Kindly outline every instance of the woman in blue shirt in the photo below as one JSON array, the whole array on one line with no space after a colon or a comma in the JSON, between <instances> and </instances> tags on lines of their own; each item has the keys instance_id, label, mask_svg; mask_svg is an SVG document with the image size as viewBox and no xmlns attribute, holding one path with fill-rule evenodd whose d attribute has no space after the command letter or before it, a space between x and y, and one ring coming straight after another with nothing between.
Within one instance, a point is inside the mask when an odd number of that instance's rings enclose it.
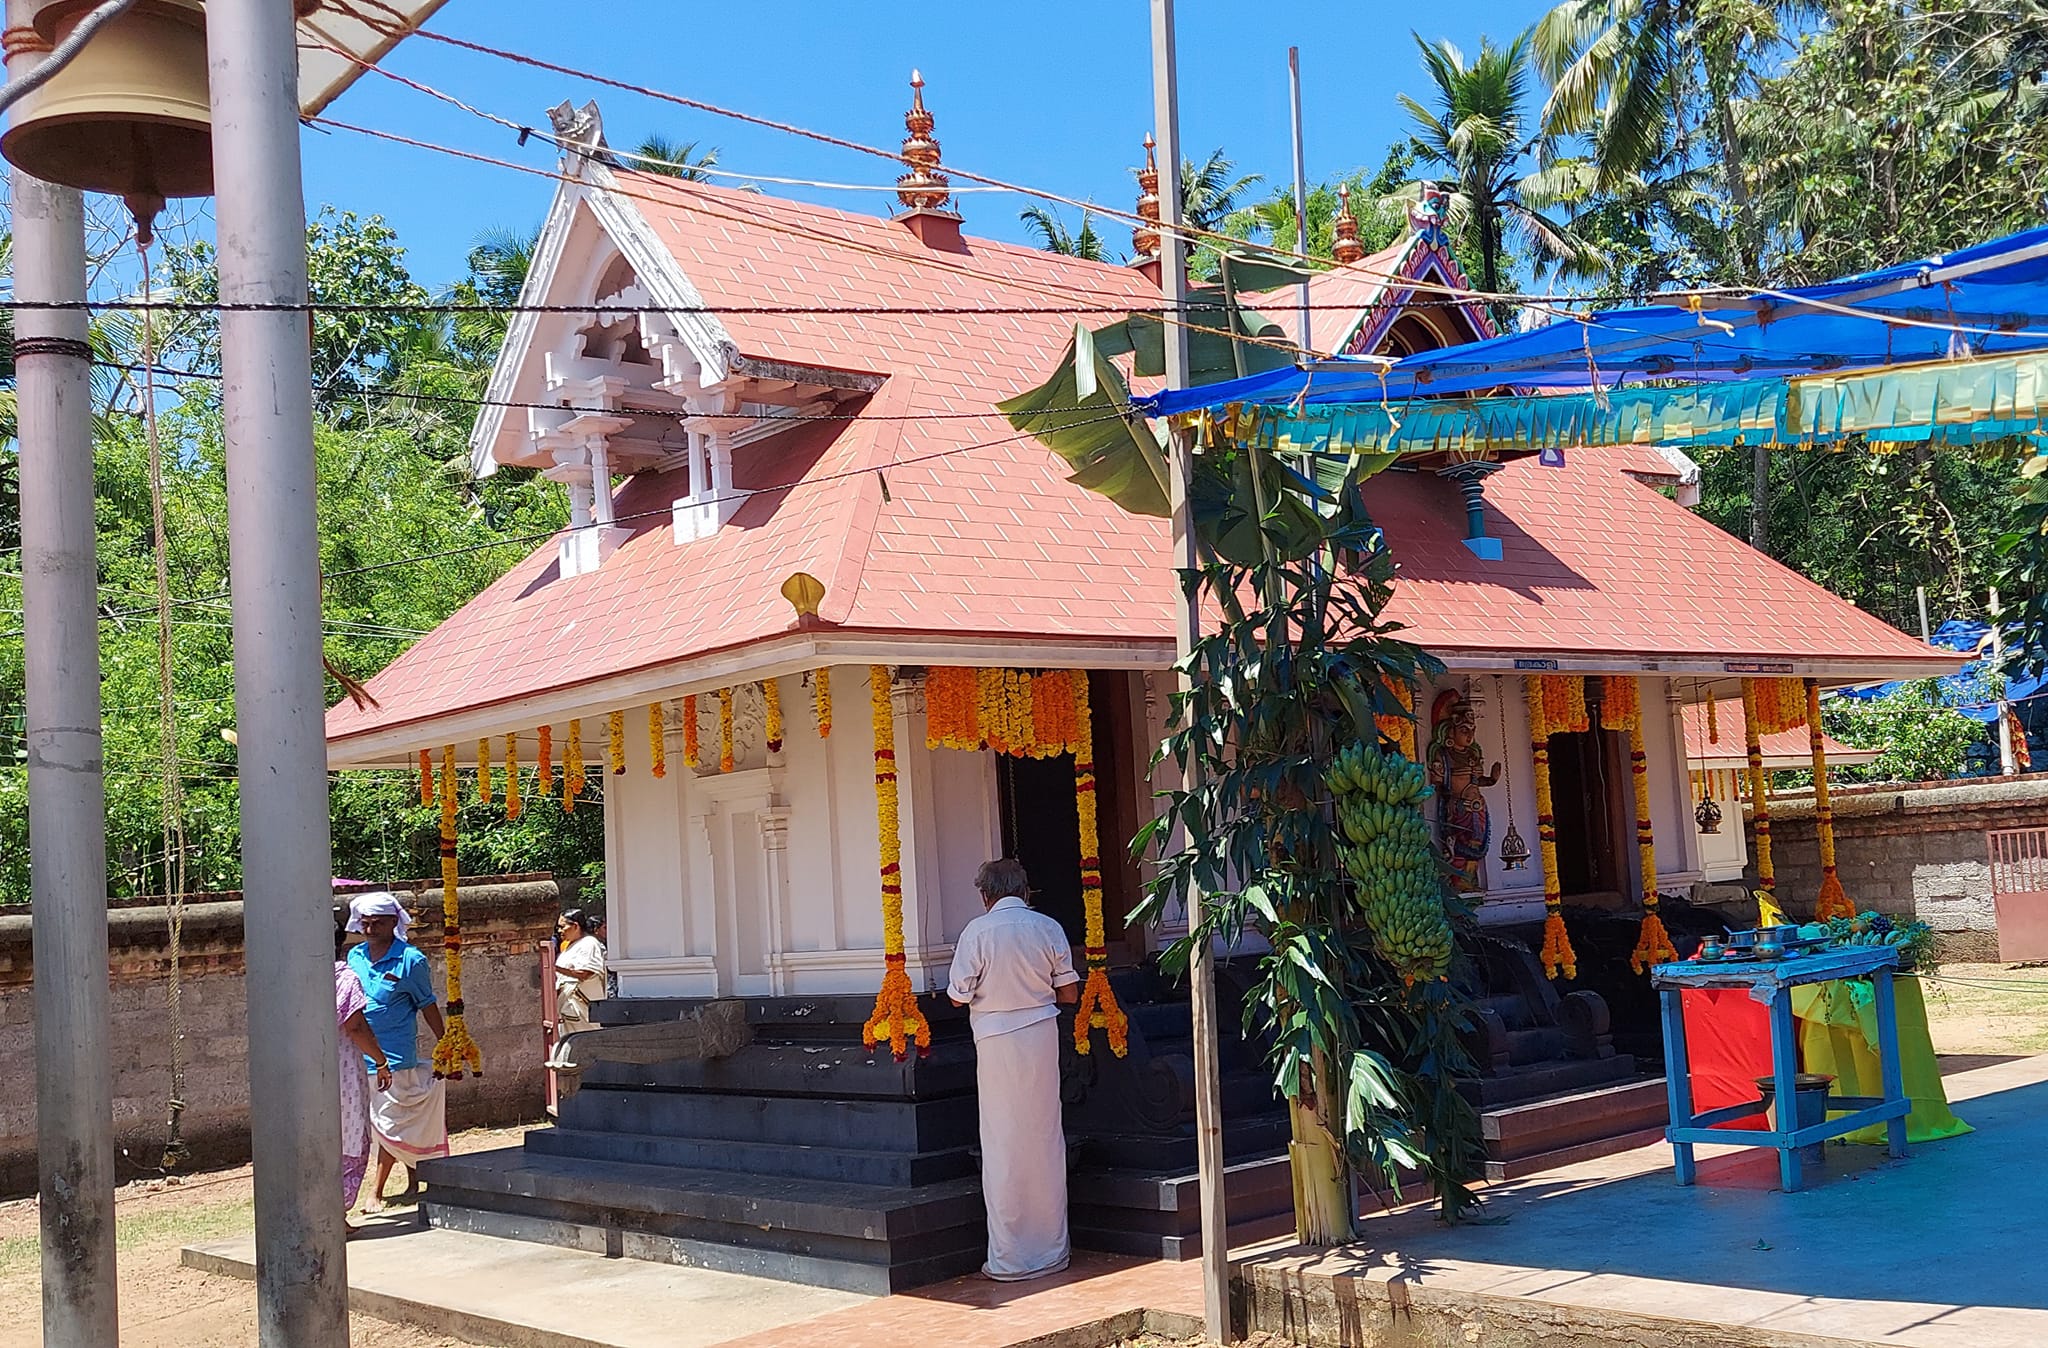
<instances>
[{"instance_id":1,"label":"woman in blue shirt","mask_svg":"<svg viewBox=\"0 0 2048 1348\"><path fill-rule=\"evenodd\" d=\"M436 1042L446 1030L425 955L405 940L411 917L393 894L378 892L356 896L351 902L350 930L362 932L367 938L349 951L348 964L363 986L367 1007L363 1014L387 1061L391 1085L371 1096L371 1121L378 1145L372 1192L365 1211L382 1209L385 1184L395 1162L407 1168L406 1199L417 1193L416 1165L421 1161L447 1155L444 1083L434 1077L430 1060L422 1062L417 1046L418 1022L424 1018ZM373 1072L376 1066L366 1056L363 1070Z\"/></svg>"}]
</instances>

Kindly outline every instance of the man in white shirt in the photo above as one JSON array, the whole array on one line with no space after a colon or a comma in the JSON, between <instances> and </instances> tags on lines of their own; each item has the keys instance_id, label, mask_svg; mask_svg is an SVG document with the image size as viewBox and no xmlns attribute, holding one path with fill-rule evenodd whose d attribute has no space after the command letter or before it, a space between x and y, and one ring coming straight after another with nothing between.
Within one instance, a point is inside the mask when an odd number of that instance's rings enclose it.
<instances>
[{"instance_id":1,"label":"man in white shirt","mask_svg":"<svg viewBox=\"0 0 2048 1348\"><path fill-rule=\"evenodd\" d=\"M1080 977L1073 968L1071 947L1060 924L1028 906L1028 879L1020 862L1007 858L983 864L975 880L987 911L964 927L957 942L947 991L954 1004L968 1007L976 1045L983 1188L989 1235L984 1275L1003 1282L1030 1279L1064 1270L1069 1260L1066 1158L1059 1080L1058 1007L1078 1001Z\"/></svg>"}]
</instances>

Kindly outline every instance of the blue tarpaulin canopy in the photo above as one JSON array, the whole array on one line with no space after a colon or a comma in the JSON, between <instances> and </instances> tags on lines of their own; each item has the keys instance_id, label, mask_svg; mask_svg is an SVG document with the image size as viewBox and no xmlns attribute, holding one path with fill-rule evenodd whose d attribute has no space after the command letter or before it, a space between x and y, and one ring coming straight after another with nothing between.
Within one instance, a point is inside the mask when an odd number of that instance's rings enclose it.
<instances>
[{"instance_id":1,"label":"blue tarpaulin canopy","mask_svg":"<svg viewBox=\"0 0 2048 1348\"><path fill-rule=\"evenodd\" d=\"M1751 442L1785 435L1786 444L1894 430L1897 438L1929 438L1921 426L1989 419L2001 435L2041 428L2032 385L2048 365L2023 357L2048 351L2048 226L1949 254L1799 289L1693 293L1668 303L1595 311L1493 339L1425 352L1393 362L1358 357L1329 360L1132 400L1139 411L1155 417L1237 405L1255 405L1300 428L1286 439L1299 446L1318 428L1338 429L1340 438L1415 449L1403 423L1419 416L1436 417L1439 433L1467 449L1550 443L1611 443L1664 438ZM2000 389L1976 380L1964 400L1980 404L1973 412L1954 403L1953 372L1981 367L2006 370ZM1818 388L1829 396L1786 408L1785 394ZM1469 396L1508 391L1558 393L1556 398ZM1863 374L1859 387L1843 393L1841 374ZM1869 374L1896 369L1896 381L1870 381Z\"/></svg>"},{"instance_id":2,"label":"blue tarpaulin canopy","mask_svg":"<svg viewBox=\"0 0 2048 1348\"><path fill-rule=\"evenodd\" d=\"M1941 624L1930 637L1931 644L1977 656L1956 673L1936 679L1941 704L1975 721L1991 725L1997 721L1997 698L1990 655L1990 629L1988 624L1951 619ZM2048 687L2048 670L2031 675L2008 673L2004 695L2011 702L2024 702ZM1837 689L1834 695L1857 700L1875 699L1893 693L1906 686L1901 681ZM2022 634L2017 629L2007 628L2006 641L2017 644Z\"/></svg>"}]
</instances>

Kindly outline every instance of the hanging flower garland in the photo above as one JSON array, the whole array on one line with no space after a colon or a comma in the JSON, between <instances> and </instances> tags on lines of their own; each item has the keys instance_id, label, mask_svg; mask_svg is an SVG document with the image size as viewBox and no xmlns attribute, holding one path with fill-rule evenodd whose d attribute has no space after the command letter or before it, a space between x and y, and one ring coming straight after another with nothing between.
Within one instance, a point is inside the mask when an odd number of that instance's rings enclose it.
<instances>
[{"instance_id":1,"label":"hanging flower garland","mask_svg":"<svg viewBox=\"0 0 2048 1348\"><path fill-rule=\"evenodd\" d=\"M1768 775L1764 768L1760 741L1759 698L1762 686L1776 681L1743 679L1742 688L1747 758L1759 889L1775 900L1776 881L1772 849Z\"/></svg>"},{"instance_id":2,"label":"hanging flower garland","mask_svg":"<svg viewBox=\"0 0 2048 1348\"><path fill-rule=\"evenodd\" d=\"M1706 723L1707 741L1711 744L1719 744L1720 738L1718 715L1718 699L1708 698L1706 705Z\"/></svg>"},{"instance_id":3,"label":"hanging flower garland","mask_svg":"<svg viewBox=\"0 0 2048 1348\"><path fill-rule=\"evenodd\" d=\"M1815 793L1816 827L1822 871L1815 912L1816 921L1827 921L1836 917L1855 918L1858 910L1846 894L1838 875L1831 799L1819 702L1818 680L1808 679L1805 684L1807 707L1806 713Z\"/></svg>"},{"instance_id":4,"label":"hanging flower garland","mask_svg":"<svg viewBox=\"0 0 2048 1348\"><path fill-rule=\"evenodd\" d=\"M1086 671L1075 671L1068 681L1075 748L1075 783L1085 928L1084 951L1086 974L1075 1019L1074 1040L1077 1053L1090 1054L1093 1027L1105 1028L1111 1049L1118 1058L1126 1055L1128 1046L1128 1018L1118 1004L1109 981L1098 826L1098 798L1092 744L1092 715Z\"/></svg>"},{"instance_id":5,"label":"hanging flower garland","mask_svg":"<svg viewBox=\"0 0 2048 1348\"><path fill-rule=\"evenodd\" d=\"M646 714L652 776L658 780L666 777L666 753L663 705L658 702L648 706Z\"/></svg>"},{"instance_id":6,"label":"hanging flower garland","mask_svg":"<svg viewBox=\"0 0 2048 1348\"><path fill-rule=\"evenodd\" d=\"M968 668L935 666L927 671L926 681L927 749L971 750L981 748L982 734L979 718L979 672Z\"/></svg>"},{"instance_id":7,"label":"hanging flower garland","mask_svg":"<svg viewBox=\"0 0 2048 1348\"><path fill-rule=\"evenodd\" d=\"M580 724L580 718L571 718L563 753L563 803L565 813L574 811L576 797L581 796L585 783L585 769Z\"/></svg>"},{"instance_id":8,"label":"hanging flower garland","mask_svg":"<svg viewBox=\"0 0 2048 1348\"><path fill-rule=\"evenodd\" d=\"M1382 713L1375 716L1375 726L1382 738L1393 744L1400 753L1412 761L1418 758L1417 749L1418 729L1414 713L1415 697L1413 684L1407 678L1397 678L1382 672L1380 676L1382 685L1401 709L1397 712Z\"/></svg>"},{"instance_id":9,"label":"hanging flower garland","mask_svg":"<svg viewBox=\"0 0 2048 1348\"><path fill-rule=\"evenodd\" d=\"M720 773L731 773L734 769L735 763L734 740L734 693L732 687L718 689L720 753L719 768Z\"/></svg>"},{"instance_id":10,"label":"hanging flower garland","mask_svg":"<svg viewBox=\"0 0 2048 1348\"><path fill-rule=\"evenodd\" d=\"M607 751L608 766L613 775L622 775L626 772L624 741L624 712L614 711L608 714L607 723L608 738Z\"/></svg>"},{"instance_id":11,"label":"hanging flower garland","mask_svg":"<svg viewBox=\"0 0 2048 1348\"><path fill-rule=\"evenodd\" d=\"M812 674L814 719L820 740L829 739L832 727L832 707L830 667L821 667Z\"/></svg>"},{"instance_id":12,"label":"hanging flower garland","mask_svg":"<svg viewBox=\"0 0 2048 1348\"><path fill-rule=\"evenodd\" d=\"M1755 710L1750 719L1758 736L1770 735L1801 727L1807 723L1807 700L1803 681L1795 677L1745 680L1751 687Z\"/></svg>"},{"instance_id":13,"label":"hanging flower garland","mask_svg":"<svg viewBox=\"0 0 2048 1348\"><path fill-rule=\"evenodd\" d=\"M1531 734L1540 857L1543 875L1546 914L1541 959L1546 977L1576 979L1576 958L1562 916L1562 900L1557 857L1557 843L1549 760L1549 737L1553 729L1547 719L1545 702L1553 676L1524 677L1525 693ZM1583 683L1575 677L1571 681L1580 685L1579 713L1584 714Z\"/></svg>"},{"instance_id":14,"label":"hanging flower garland","mask_svg":"<svg viewBox=\"0 0 2048 1348\"><path fill-rule=\"evenodd\" d=\"M998 753L1008 753L1011 742L1007 700L1005 695L1007 684L1001 669L983 668L975 670L977 693L976 722L986 747Z\"/></svg>"},{"instance_id":15,"label":"hanging flower garland","mask_svg":"<svg viewBox=\"0 0 2048 1348\"><path fill-rule=\"evenodd\" d=\"M1628 735L1639 863L1643 879L1642 894L1643 917L1630 961L1636 973L1646 973L1654 965L1675 960L1677 956L1661 918L1654 836L1643 728L1642 697L1639 679L1627 676L1608 676L1603 679L1602 726L1607 729L1625 731Z\"/></svg>"},{"instance_id":16,"label":"hanging flower garland","mask_svg":"<svg viewBox=\"0 0 2048 1348\"><path fill-rule=\"evenodd\" d=\"M537 792L543 798L551 796L553 789L553 758L551 725L543 724L537 730L538 747L536 752Z\"/></svg>"},{"instance_id":17,"label":"hanging flower garland","mask_svg":"<svg viewBox=\"0 0 2048 1348\"><path fill-rule=\"evenodd\" d=\"M783 748L785 728L778 680L772 677L760 683L764 705L764 732L766 752L771 755L780 754Z\"/></svg>"},{"instance_id":18,"label":"hanging flower garland","mask_svg":"<svg viewBox=\"0 0 2048 1348\"><path fill-rule=\"evenodd\" d=\"M505 791L506 819L517 820L523 814L518 753L518 733L512 732L505 736Z\"/></svg>"},{"instance_id":19,"label":"hanging flower garland","mask_svg":"<svg viewBox=\"0 0 2048 1348\"><path fill-rule=\"evenodd\" d=\"M436 789L434 785L430 754L428 750L422 748L418 753L419 780L420 786L420 803L423 808L430 808L436 804Z\"/></svg>"},{"instance_id":20,"label":"hanging flower garland","mask_svg":"<svg viewBox=\"0 0 2048 1348\"><path fill-rule=\"evenodd\" d=\"M697 697L694 693L683 697L682 711L684 738L683 747L683 760L686 767L694 769L700 765L701 753Z\"/></svg>"},{"instance_id":21,"label":"hanging flower garland","mask_svg":"<svg viewBox=\"0 0 2048 1348\"><path fill-rule=\"evenodd\" d=\"M931 1033L907 974L902 893L900 825L893 708L888 666L870 666L870 673L885 968L884 979L872 1013L863 1026L863 1045L869 1049L886 1040L896 1061L904 1060L913 1039L921 1057L930 1054Z\"/></svg>"},{"instance_id":22,"label":"hanging flower garland","mask_svg":"<svg viewBox=\"0 0 2048 1348\"><path fill-rule=\"evenodd\" d=\"M440 791L441 818L439 843L442 875L443 929L447 992L446 1019L443 1033L432 1054L433 1077L460 1080L467 1071L481 1077L481 1052L466 1028L462 987L462 953L459 918L455 747L451 744L444 747Z\"/></svg>"},{"instance_id":23,"label":"hanging flower garland","mask_svg":"<svg viewBox=\"0 0 2048 1348\"><path fill-rule=\"evenodd\" d=\"M1014 756L1047 759L1077 751L1081 734L1076 727L1074 679L1081 676L1077 671L1055 670L1033 673L1025 670L934 666L927 670L925 684L927 715L926 745L929 749L988 750Z\"/></svg>"},{"instance_id":24,"label":"hanging flower garland","mask_svg":"<svg viewBox=\"0 0 2048 1348\"><path fill-rule=\"evenodd\" d=\"M1545 716L1544 723L1550 734L1583 733L1591 729L1585 696L1585 678L1577 675L1541 675L1540 679Z\"/></svg>"},{"instance_id":25,"label":"hanging flower garland","mask_svg":"<svg viewBox=\"0 0 2048 1348\"><path fill-rule=\"evenodd\" d=\"M492 761L489 738L485 737L477 741L477 797L479 801L487 803L493 800Z\"/></svg>"}]
</instances>

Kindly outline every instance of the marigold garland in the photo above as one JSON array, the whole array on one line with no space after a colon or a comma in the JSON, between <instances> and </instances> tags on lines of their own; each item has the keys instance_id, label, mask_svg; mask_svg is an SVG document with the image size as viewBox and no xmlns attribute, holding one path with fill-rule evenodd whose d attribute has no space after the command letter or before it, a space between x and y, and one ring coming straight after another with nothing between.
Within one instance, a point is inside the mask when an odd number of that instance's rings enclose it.
<instances>
[{"instance_id":1,"label":"marigold garland","mask_svg":"<svg viewBox=\"0 0 2048 1348\"><path fill-rule=\"evenodd\" d=\"M426 809L436 804L436 793L433 779L430 752L422 748L418 753L418 758L421 806Z\"/></svg>"},{"instance_id":2,"label":"marigold garland","mask_svg":"<svg viewBox=\"0 0 2048 1348\"><path fill-rule=\"evenodd\" d=\"M563 804L565 812L573 812L576 798L581 795L585 785L585 767L579 718L572 718L569 723L569 732L563 751Z\"/></svg>"},{"instance_id":3,"label":"marigold garland","mask_svg":"<svg viewBox=\"0 0 2048 1348\"><path fill-rule=\"evenodd\" d=\"M1654 965L1675 960L1677 955L1661 918L1656 858L1645 745L1640 680L1629 676L1608 676L1603 679L1602 723L1605 728L1625 731L1628 735L1639 863L1643 879L1641 895L1644 914L1630 962L1636 973L1647 973Z\"/></svg>"},{"instance_id":4,"label":"marigold garland","mask_svg":"<svg viewBox=\"0 0 2048 1348\"><path fill-rule=\"evenodd\" d=\"M1803 681L1795 677L1745 680L1753 688L1754 713L1749 713L1749 702L1745 703L1746 717L1753 723L1757 736L1770 735L1801 727L1807 723L1807 701Z\"/></svg>"},{"instance_id":5,"label":"marigold garland","mask_svg":"<svg viewBox=\"0 0 2048 1348\"><path fill-rule=\"evenodd\" d=\"M651 763L651 775L656 779L666 778L666 754L663 704L659 702L647 706L647 726Z\"/></svg>"},{"instance_id":6,"label":"marigold garland","mask_svg":"<svg viewBox=\"0 0 2048 1348\"><path fill-rule=\"evenodd\" d=\"M1054 670L1033 673L1025 670L934 666L926 672L927 747L966 750L986 749L1015 756L1045 759L1076 752L1080 735L1075 722L1074 671Z\"/></svg>"},{"instance_id":7,"label":"marigold garland","mask_svg":"<svg viewBox=\"0 0 2048 1348\"><path fill-rule=\"evenodd\" d=\"M524 811L521 796L518 751L518 733L512 732L505 735L505 791L506 819L518 820Z\"/></svg>"},{"instance_id":8,"label":"marigold garland","mask_svg":"<svg viewBox=\"0 0 2048 1348\"><path fill-rule=\"evenodd\" d=\"M1626 732L1640 727L1641 713L1641 699L1637 680L1631 676L1602 676L1601 722L1603 729Z\"/></svg>"},{"instance_id":9,"label":"marigold garland","mask_svg":"<svg viewBox=\"0 0 2048 1348\"><path fill-rule=\"evenodd\" d=\"M760 684L764 703L764 731L767 754L780 754L783 748L785 728L778 679L770 678Z\"/></svg>"},{"instance_id":10,"label":"marigold garland","mask_svg":"<svg viewBox=\"0 0 2048 1348\"><path fill-rule=\"evenodd\" d=\"M1546 713L1546 701L1552 696L1551 685L1554 676L1525 676L1524 682L1532 745L1540 861L1542 868L1546 914L1541 959L1546 977L1576 979L1576 958L1562 916L1562 899L1557 858L1557 839L1549 761L1549 737L1553 730ZM1574 676L1570 681L1580 686L1579 713L1584 716L1583 682Z\"/></svg>"},{"instance_id":11,"label":"marigold garland","mask_svg":"<svg viewBox=\"0 0 2048 1348\"><path fill-rule=\"evenodd\" d=\"M607 761L612 775L623 775L626 770L624 744L624 712L614 711L607 716Z\"/></svg>"},{"instance_id":12,"label":"marigold garland","mask_svg":"<svg viewBox=\"0 0 2048 1348\"><path fill-rule=\"evenodd\" d=\"M477 745L477 797L479 801L487 803L493 800L492 759L489 738L479 738Z\"/></svg>"},{"instance_id":13,"label":"marigold garland","mask_svg":"<svg viewBox=\"0 0 2048 1348\"><path fill-rule=\"evenodd\" d=\"M1718 715L1718 699L1708 698L1706 705L1706 719L1707 741L1711 744L1719 744L1720 738Z\"/></svg>"},{"instance_id":14,"label":"marigold garland","mask_svg":"<svg viewBox=\"0 0 2048 1348\"><path fill-rule=\"evenodd\" d=\"M1077 1054L1090 1054L1093 1028L1105 1028L1112 1053L1123 1058L1128 1051L1128 1017L1118 1004L1109 980L1098 825L1098 803L1092 737L1092 712L1086 671L1076 671L1068 679L1075 759L1074 766L1084 912L1084 953L1086 973L1074 1024L1074 1041Z\"/></svg>"},{"instance_id":15,"label":"marigold garland","mask_svg":"<svg viewBox=\"0 0 2048 1348\"><path fill-rule=\"evenodd\" d=\"M700 729L698 714L698 700L695 694L685 695L682 701L682 712L684 739L683 744L683 760L686 767L696 769L701 763Z\"/></svg>"},{"instance_id":16,"label":"marigold garland","mask_svg":"<svg viewBox=\"0 0 2048 1348\"><path fill-rule=\"evenodd\" d=\"M1591 729L1585 695L1585 678L1577 675L1540 675L1541 697L1544 714L1544 723L1550 734L1583 733Z\"/></svg>"},{"instance_id":17,"label":"marigold garland","mask_svg":"<svg viewBox=\"0 0 2048 1348\"><path fill-rule=\"evenodd\" d=\"M830 667L820 667L812 675L814 719L820 740L829 739L832 727L832 708Z\"/></svg>"},{"instance_id":18,"label":"marigold garland","mask_svg":"<svg viewBox=\"0 0 2048 1348\"><path fill-rule=\"evenodd\" d=\"M719 768L720 773L731 773L735 766L734 735L734 689L727 687L718 690L720 751Z\"/></svg>"},{"instance_id":19,"label":"marigold garland","mask_svg":"<svg viewBox=\"0 0 2048 1348\"><path fill-rule=\"evenodd\" d=\"M908 977L904 935L899 804L895 751L894 716L888 667L876 665L870 671L885 973L875 1006L862 1031L864 1046L870 1049L886 1040L896 1061L903 1061L913 1040L921 1057L930 1054L931 1031Z\"/></svg>"},{"instance_id":20,"label":"marigold garland","mask_svg":"<svg viewBox=\"0 0 2048 1348\"><path fill-rule=\"evenodd\" d=\"M536 768L537 772L537 792L543 799L553 794L553 772L554 774L551 725L543 724L537 728Z\"/></svg>"},{"instance_id":21,"label":"marigold garland","mask_svg":"<svg viewBox=\"0 0 2048 1348\"><path fill-rule=\"evenodd\" d=\"M1772 849L1768 775L1764 768L1760 741L1759 700L1761 685L1776 681L1745 679L1742 685L1747 761L1759 888L1766 895L1775 896L1776 882Z\"/></svg>"},{"instance_id":22,"label":"marigold garland","mask_svg":"<svg viewBox=\"0 0 2048 1348\"><path fill-rule=\"evenodd\" d=\"M982 734L979 721L977 671L963 667L934 666L927 671L925 690L927 713L926 748L964 750L981 748Z\"/></svg>"},{"instance_id":23,"label":"marigold garland","mask_svg":"<svg viewBox=\"0 0 2048 1348\"><path fill-rule=\"evenodd\" d=\"M444 746L440 791L440 850L442 881L442 907L447 996L445 1031L434 1047L431 1070L436 1078L461 1080L466 1070L481 1077L481 1052L467 1030L462 993L462 955L459 920L455 746Z\"/></svg>"},{"instance_id":24,"label":"marigold garland","mask_svg":"<svg viewBox=\"0 0 2048 1348\"><path fill-rule=\"evenodd\" d=\"M1396 678L1382 672L1380 676L1382 685L1395 701L1400 711L1375 715L1375 725L1381 737L1391 743L1405 757L1413 761L1417 759L1418 728L1415 716L1415 692L1413 683L1405 678Z\"/></svg>"},{"instance_id":25,"label":"marigold garland","mask_svg":"<svg viewBox=\"0 0 2048 1348\"><path fill-rule=\"evenodd\" d=\"M1858 910L1846 894L1838 875L1831 798L1819 702L1818 680L1807 679L1805 683L1807 710L1806 714L1815 790L1816 829L1822 868L1822 878L1817 897L1815 920L1824 922L1837 917L1855 918Z\"/></svg>"}]
</instances>

